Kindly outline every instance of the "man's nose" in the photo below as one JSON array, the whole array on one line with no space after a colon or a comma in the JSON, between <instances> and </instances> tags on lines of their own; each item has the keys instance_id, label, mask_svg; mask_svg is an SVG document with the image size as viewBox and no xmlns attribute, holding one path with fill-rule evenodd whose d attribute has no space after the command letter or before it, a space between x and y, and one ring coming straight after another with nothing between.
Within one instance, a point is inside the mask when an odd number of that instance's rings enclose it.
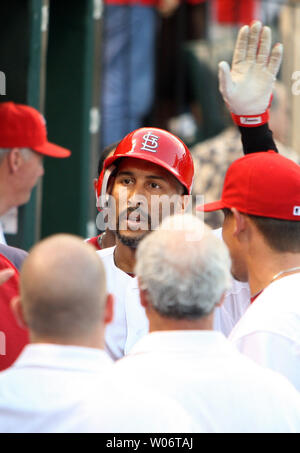
<instances>
[{"instance_id":1,"label":"man's nose","mask_svg":"<svg viewBox=\"0 0 300 453\"><path fill-rule=\"evenodd\" d=\"M128 198L128 207L133 207L137 208L138 207L145 208L147 205L147 199L145 195L142 190L136 189L132 191L131 191Z\"/></svg>"}]
</instances>

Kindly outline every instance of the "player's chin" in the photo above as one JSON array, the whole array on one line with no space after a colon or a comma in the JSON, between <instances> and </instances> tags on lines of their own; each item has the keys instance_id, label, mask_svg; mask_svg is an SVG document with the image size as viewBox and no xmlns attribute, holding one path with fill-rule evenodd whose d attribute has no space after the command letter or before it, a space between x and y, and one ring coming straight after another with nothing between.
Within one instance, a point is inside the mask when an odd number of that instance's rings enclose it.
<instances>
[{"instance_id":1,"label":"player's chin","mask_svg":"<svg viewBox=\"0 0 300 453\"><path fill-rule=\"evenodd\" d=\"M132 232L124 231L117 230L116 235L120 242L124 245L132 249L136 249L144 237L150 233L150 231L143 231L139 233L141 234L136 234L136 232Z\"/></svg>"},{"instance_id":2,"label":"player's chin","mask_svg":"<svg viewBox=\"0 0 300 453\"><path fill-rule=\"evenodd\" d=\"M119 231L123 234L134 235L138 235L136 236L142 235L146 232L150 231L151 229L151 225L147 222L138 222L127 220L126 222L122 223L121 222L118 226Z\"/></svg>"},{"instance_id":3,"label":"player's chin","mask_svg":"<svg viewBox=\"0 0 300 453\"><path fill-rule=\"evenodd\" d=\"M29 202L31 197L31 193L32 191L31 189L26 192L24 191L19 199L20 200L15 200L16 206L21 206Z\"/></svg>"}]
</instances>

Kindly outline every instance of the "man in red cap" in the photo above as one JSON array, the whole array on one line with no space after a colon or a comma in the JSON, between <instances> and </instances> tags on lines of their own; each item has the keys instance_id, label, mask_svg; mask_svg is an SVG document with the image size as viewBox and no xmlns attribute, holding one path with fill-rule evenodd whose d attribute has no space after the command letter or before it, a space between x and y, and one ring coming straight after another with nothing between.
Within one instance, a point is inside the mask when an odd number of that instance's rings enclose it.
<instances>
[{"instance_id":1,"label":"man in red cap","mask_svg":"<svg viewBox=\"0 0 300 453\"><path fill-rule=\"evenodd\" d=\"M0 216L6 213L10 208L22 205L29 201L32 190L40 177L44 174L43 163L43 156L61 158L70 157L70 151L48 141L45 121L42 115L32 107L11 102L0 103ZM11 311L9 304L12 297L18 294L18 284L19 278L18 267L26 255L23 251L2 245L0 252L0 269L9 273L10 277L0 288L0 333L3 340L0 350L0 370L5 369L13 363L29 339L27 331L18 325Z\"/></svg>"},{"instance_id":2,"label":"man in red cap","mask_svg":"<svg viewBox=\"0 0 300 453\"><path fill-rule=\"evenodd\" d=\"M206 205L199 210L210 211L223 208L225 215L223 230L223 237L231 252L233 274L236 279L249 283L252 299L252 303L230 334L230 338L240 350L262 364L286 375L300 391L300 316L298 290L299 286L300 258L300 166L273 152L263 152L241 158L230 166L226 175L221 202ZM259 147L261 140L257 133L266 127L268 113L266 109L280 62L281 45L276 45L269 56L270 43L268 26L261 29L261 24L257 22L250 27L256 33L249 32L249 27L245 26L240 30L231 70L226 62L219 63L220 89L236 124L247 126L255 131L252 139ZM275 149L265 147L260 150ZM257 46L259 39L262 43Z\"/></svg>"},{"instance_id":3,"label":"man in red cap","mask_svg":"<svg viewBox=\"0 0 300 453\"><path fill-rule=\"evenodd\" d=\"M38 180L44 173L43 164L43 157L46 156L60 158L70 157L70 151L52 143L48 142L45 121L42 115L35 109L29 106L18 104L11 102L0 103L0 216L13 207L25 204L30 198L31 192Z\"/></svg>"},{"instance_id":4,"label":"man in red cap","mask_svg":"<svg viewBox=\"0 0 300 453\"><path fill-rule=\"evenodd\" d=\"M252 154L239 159L230 166L226 175L221 200L202 206L205 212L223 209L225 216L223 227L223 238L230 250L232 262L232 274L237 280L249 282L252 304L232 331L229 337L241 351L259 363L283 374L300 390L300 308L299 299L300 277L300 166L284 157L271 151Z\"/></svg>"}]
</instances>

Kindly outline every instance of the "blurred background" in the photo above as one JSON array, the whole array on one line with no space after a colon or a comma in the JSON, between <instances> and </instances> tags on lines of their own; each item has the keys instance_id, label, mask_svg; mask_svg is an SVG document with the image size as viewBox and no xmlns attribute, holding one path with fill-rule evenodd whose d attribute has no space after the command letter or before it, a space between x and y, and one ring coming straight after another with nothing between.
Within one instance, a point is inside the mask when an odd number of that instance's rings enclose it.
<instances>
[{"instance_id":1,"label":"blurred background","mask_svg":"<svg viewBox=\"0 0 300 453\"><path fill-rule=\"evenodd\" d=\"M68 160L45 159L45 175L32 195L30 203L12 211L0 219L7 243L27 250L39 239L57 232L68 232L87 237L96 235L96 214L93 178L97 177L98 162L104 147L124 137L128 132L142 126L153 126L167 129L182 138L192 151L196 170L194 195L205 194L205 201L212 201L219 196L225 172L232 161L242 155L239 135L225 110L218 92L217 65L220 60L231 61L234 44L239 27L258 18L272 28L273 42L281 41L284 45L284 59L272 103L270 124L280 152L298 162L300 158L300 137L297 122L300 117L300 1L296 0L12 0L1 2L0 27L0 74L5 75L5 89L0 89L0 102L11 101L32 105L46 116L49 140L71 149L73 155ZM215 227L220 226L221 218L213 215L205 220Z\"/></svg>"}]
</instances>

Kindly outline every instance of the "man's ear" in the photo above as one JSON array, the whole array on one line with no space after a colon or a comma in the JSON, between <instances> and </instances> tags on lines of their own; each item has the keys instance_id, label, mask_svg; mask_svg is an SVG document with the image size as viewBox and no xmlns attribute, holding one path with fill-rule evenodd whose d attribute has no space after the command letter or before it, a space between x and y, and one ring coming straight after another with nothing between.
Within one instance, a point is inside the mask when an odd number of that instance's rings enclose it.
<instances>
[{"instance_id":1,"label":"man's ear","mask_svg":"<svg viewBox=\"0 0 300 453\"><path fill-rule=\"evenodd\" d=\"M21 303L21 299L19 295L14 297L13 297L10 302L10 306L18 325L23 328L27 328L28 327L24 317L23 308Z\"/></svg>"},{"instance_id":2,"label":"man's ear","mask_svg":"<svg viewBox=\"0 0 300 453\"><path fill-rule=\"evenodd\" d=\"M218 303L215 304L216 308L217 307L223 306L222 305L225 299L225 294L224 292L220 299Z\"/></svg>"},{"instance_id":3,"label":"man's ear","mask_svg":"<svg viewBox=\"0 0 300 453\"><path fill-rule=\"evenodd\" d=\"M13 148L9 151L7 159L8 159L8 163L9 169L11 173L15 173L19 170L23 163L24 159L22 155L21 150L21 149L16 147L14 148Z\"/></svg>"},{"instance_id":4,"label":"man's ear","mask_svg":"<svg viewBox=\"0 0 300 453\"><path fill-rule=\"evenodd\" d=\"M110 324L108 323L112 322L114 313L114 297L113 295L109 293L106 298L106 303L104 317L104 323L106 324Z\"/></svg>"},{"instance_id":5,"label":"man's ear","mask_svg":"<svg viewBox=\"0 0 300 453\"><path fill-rule=\"evenodd\" d=\"M234 217L234 230L233 232L234 236L238 236L243 232L246 230L246 223L245 216L239 212L236 208L231 208L231 211Z\"/></svg>"}]
</instances>

